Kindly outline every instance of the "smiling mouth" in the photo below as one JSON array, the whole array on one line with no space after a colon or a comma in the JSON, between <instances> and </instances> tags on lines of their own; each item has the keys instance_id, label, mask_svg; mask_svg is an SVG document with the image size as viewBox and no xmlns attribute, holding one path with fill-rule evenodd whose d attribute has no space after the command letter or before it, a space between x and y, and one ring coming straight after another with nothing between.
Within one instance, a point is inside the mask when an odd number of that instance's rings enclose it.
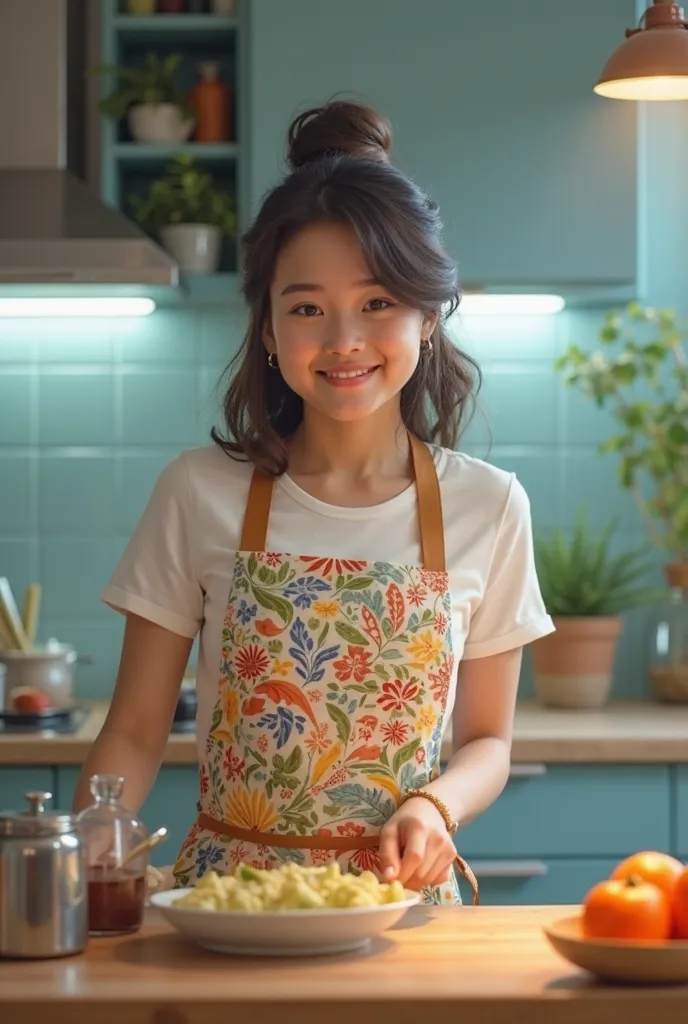
<instances>
[{"instance_id":1,"label":"smiling mouth","mask_svg":"<svg viewBox=\"0 0 688 1024\"><path fill-rule=\"evenodd\" d=\"M366 368L346 370L337 370L317 371L318 375L322 377L330 384L341 385L361 383L370 378L376 371L380 367L375 366Z\"/></svg>"}]
</instances>

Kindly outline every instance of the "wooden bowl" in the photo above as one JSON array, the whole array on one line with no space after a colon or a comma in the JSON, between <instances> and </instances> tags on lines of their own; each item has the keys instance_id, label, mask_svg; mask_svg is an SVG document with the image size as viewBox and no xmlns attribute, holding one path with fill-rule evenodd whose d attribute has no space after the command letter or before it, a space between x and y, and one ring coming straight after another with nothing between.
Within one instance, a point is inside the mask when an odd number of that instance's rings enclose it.
<instances>
[{"instance_id":1,"label":"wooden bowl","mask_svg":"<svg viewBox=\"0 0 688 1024\"><path fill-rule=\"evenodd\" d=\"M647 942L624 940L592 939L585 938L582 931L581 915L561 918L544 927L544 932L552 946L564 959L603 980L641 984L688 984L688 941Z\"/></svg>"}]
</instances>

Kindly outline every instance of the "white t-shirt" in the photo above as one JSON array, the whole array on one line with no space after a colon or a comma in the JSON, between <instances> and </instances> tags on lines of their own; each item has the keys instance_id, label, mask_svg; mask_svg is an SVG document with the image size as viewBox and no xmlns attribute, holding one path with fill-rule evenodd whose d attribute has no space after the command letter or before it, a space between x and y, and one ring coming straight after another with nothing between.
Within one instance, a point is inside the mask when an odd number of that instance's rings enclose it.
<instances>
[{"instance_id":1,"label":"white t-shirt","mask_svg":"<svg viewBox=\"0 0 688 1024\"><path fill-rule=\"evenodd\" d=\"M196 675L198 752L202 755L218 686L222 627L252 472L251 464L228 457L216 444L183 452L162 470L145 510L102 598L117 611L134 613L191 639L200 632ZM457 669L460 659L484 657L521 646L554 630L544 606L535 572L529 499L516 476L461 453L431 446L440 482L445 530L446 566L450 576L453 617L453 638ZM329 505L311 496L286 475L279 478L274 489L267 536L268 550L301 555L332 555L346 559L386 561L401 564L421 563L415 484L389 501L370 507L349 508ZM456 668L448 697L445 721L449 722L456 694Z\"/></svg>"}]
</instances>

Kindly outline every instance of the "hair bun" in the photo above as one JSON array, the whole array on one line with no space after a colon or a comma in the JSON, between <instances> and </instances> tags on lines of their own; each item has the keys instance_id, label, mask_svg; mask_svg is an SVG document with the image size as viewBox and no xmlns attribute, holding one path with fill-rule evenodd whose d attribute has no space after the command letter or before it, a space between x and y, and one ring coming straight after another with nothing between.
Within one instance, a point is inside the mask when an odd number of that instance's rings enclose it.
<instances>
[{"instance_id":1,"label":"hair bun","mask_svg":"<svg viewBox=\"0 0 688 1024\"><path fill-rule=\"evenodd\" d=\"M320 107L312 108L298 115L291 124L288 133L288 163L292 171L328 155L348 154L379 162L388 162L388 155L392 142L391 126L388 120L371 108L351 102L333 101Z\"/></svg>"}]
</instances>

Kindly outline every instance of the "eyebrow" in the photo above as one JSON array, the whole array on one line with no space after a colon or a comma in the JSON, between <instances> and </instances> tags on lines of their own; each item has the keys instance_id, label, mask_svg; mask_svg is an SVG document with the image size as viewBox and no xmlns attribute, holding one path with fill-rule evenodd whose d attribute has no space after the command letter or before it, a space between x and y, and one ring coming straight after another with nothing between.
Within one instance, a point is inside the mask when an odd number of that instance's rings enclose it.
<instances>
[{"instance_id":1,"label":"eyebrow","mask_svg":"<svg viewBox=\"0 0 688 1024\"><path fill-rule=\"evenodd\" d=\"M283 296L298 292L324 292L324 286L313 283L294 283L288 285L281 291L280 295ZM359 281L355 283L354 287L366 287L378 285L379 281L375 278L371 277Z\"/></svg>"}]
</instances>

